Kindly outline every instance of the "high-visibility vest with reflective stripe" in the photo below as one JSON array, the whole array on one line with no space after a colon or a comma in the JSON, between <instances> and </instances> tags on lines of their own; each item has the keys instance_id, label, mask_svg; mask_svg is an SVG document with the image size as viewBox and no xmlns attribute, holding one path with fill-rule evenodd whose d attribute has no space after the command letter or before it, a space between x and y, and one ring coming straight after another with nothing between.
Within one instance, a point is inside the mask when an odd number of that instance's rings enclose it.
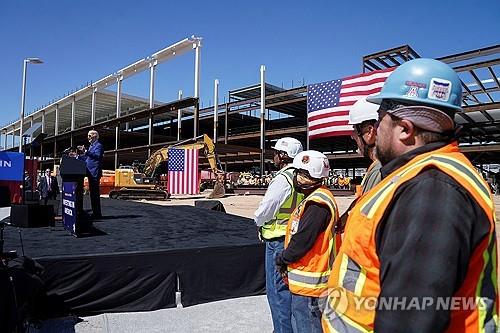
<instances>
[{"instance_id":1,"label":"high-visibility vest with reflective stripe","mask_svg":"<svg viewBox=\"0 0 500 333\"><path fill-rule=\"evenodd\" d=\"M293 180L295 168L288 166L279 171L276 176L281 175L285 177L291 189L291 192L274 216L272 220L264 224L261 229L261 234L264 239L272 239L285 236L287 223L292 213L300 202L304 199L304 195L296 191L293 185Z\"/></svg>"},{"instance_id":2,"label":"high-visibility vest with reflective stripe","mask_svg":"<svg viewBox=\"0 0 500 333\"><path fill-rule=\"evenodd\" d=\"M305 210L308 202L315 202L327 206L330 211L331 217L326 229L319 234L313 246L302 258L288 266L288 274L289 290L293 293L304 296L319 297L326 296L327 288L327 284L333 262L334 257L340 245L341 239L339 235L334 237L333 228L338 218L338 209L334 197L326 187L322 186L309 195L304 201L303 200L292 214L287 226L285 241L285 248L287 247L293 235L298 229L301 222L300 220Z\"/></svg>"},{"instance_id":3,"label":"high-visibility vest with reflective stripe","mask_svg":"<svg viewBox=\"0 0 500 333\"><path fill-rule=\"evenodd\" d=\"M451 309L449 326L446 332L497 332L498 322L498 295L496 277L497 266L496 261L497 256L496 249L494 204L487 184L464 155L460 153L456 142L439 149L419 155L389 175L370 191L362 197L352 211L347 222L342 245L333 265L332 273L328 283L329 294L322 320L323 330L327 332L372 332L374 327L375 306L361 303L364 300L376 300L380 293L380 262L376 252L376 235L377 227L391 203L398 188L427 168L435 168L449 175L469 193L484 211L490 222L489 234L472 250L466 275L463 283L453 296L461 299L478 301L481 306L474 306L458 311ZM446 204L442 202L436 202L437 205Z\"/></svg>"}]
</instances>

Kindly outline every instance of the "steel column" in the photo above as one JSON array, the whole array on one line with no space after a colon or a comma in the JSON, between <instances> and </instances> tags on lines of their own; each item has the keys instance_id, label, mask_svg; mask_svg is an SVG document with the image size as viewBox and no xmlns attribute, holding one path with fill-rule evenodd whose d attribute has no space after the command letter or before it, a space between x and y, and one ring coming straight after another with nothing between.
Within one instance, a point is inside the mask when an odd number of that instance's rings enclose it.
<instances>
[{"instance_id":1,"label":"steel column","mask_svg":"<svg viewBox=\"0 0 500 333\"><path fill-rule=\"evenodd\" d=\"M150 70L150 80L149 101L149 105L150 109L155 107L154 106L155 82L156 70L156 61L154 61L149 64ZM153 142L153 134L154 130L153 126L154 126L152 113L151 115L150 113L149 121L148 136L148 145L150 146ZM151 154L151 149L149 146L148 151L148 158Z\"/></svg>"},{"instance_id":2,"label":"steel column","mask_svg":"<svg viewBox=\"0 0 500 333\"><path fill-rule=\"evenodd\" d=\"M117 80L117 85L116 114L116 118L119 118L121 113L121 99L122 81L122 77L120 76ZM116 123L118 124L115 127L115 148L114 159L115 169L119 168L118 167L118 153L117 151L119 147L119 133L120 123Z\"/></svg>"},{"instance_id":3,"label":"steel column","mask_svg":"<svg viewBox=\"0 0 500 333\"><path fill-rule=\"evenodd\" d=\"M75 122L76 106L76 102L74 97L73 100L71 104L71 131L74 131L75 129Z\"/></svg>"},{"instance_id":4,"label":"steel column","mask_svg":"<svg viewBox=\"0 0 500 333\"><path fill-rule=\"evenodd\" d=\"M156 66L157 62L155 61L151 63L150 62L149 68L150 66L150 83L149 100L149 104L150 108L153 108L154 106L154 100L155 86Z\"/></svg>"},{"instance_id":5,"label":"steel column","mask_svg":"<svg viewBox=\"0 0 500 333\"><path fill-rule=\"evenodd\" d=\"M218 95L219 81L217 78L214 82L214 126L213 130L214 130L213 142L215 143L217 142L218 118Z\"/></svg>"},{"instance_id":6,"label":"steel column","mask_svg":"<svg viewBox=\"0 0 500 333\"><path fill-rule=\"evenodd\" d=\"M177 141L179 141L181 140L182 130L182 109L180 109L178 110L177 123L177 128L178 126L177 135ZM178 99L181 100L183 96L183 91L181 90L179 90L178 95Z\"/></svg>"},{"instance_id":7,"label":"steel column","mask_svg":"<svg viewBox=\"0 0 500 333\"><path fill-rule=\"evenodd\" d=\"M41 124L42 122L41 131L43 133L45 133L46 126L46 122L44 121L46 121L45 116L46 116L46 112L45 109L42 113Z\"/></svg>"},{"instance_id":8,"label":"steel column","mask_svg":"<svg viewBox=\"0 0 500 333\"><path fill-rule=\"evenodd\" d=\"M75 129L75 120L76 106L75 97L73 97L73 100L71 104L71 131L70 140L70 144L73 148L74 143L73 140L73 132Z\"/></svg>"},{"instance_id":9,"label":"steel column","mask_svg":"<svg viewBox=\"0 0 500 333\"><path fill-rule=\"evenodd\" d=\"M154 127L154 119L153 114L150 113L149 118L149 127L148 144L149 146L152 145L153 143ZM152 155L151 154L151 148L149 147L148 150L148 156Z\"/></svg>"},{"instance_id":10,"label":"steel column","mask_svg":"<svg viewBox=\"0 0 500 333\"><path fill-rule=\"evenodd\" d=\"M20 139L19 146L19 151L21 154L22 150L22 145L23 141L22 136L24 121L25 98L26 88L26 79L27 65L28 61L25 59L23 63L23 71L22 92L21 110L20 119L20 124L19 135Z\"/></svg>"},{"instance_id":11,"label":"steel column","mask_svg":"<svg viewBox=\"0 0 500 333\"><path fill-rule=\"evenodd\" d=\"M261 154L260 167L260 171L261 179L264 174L265 158L265 101L266 96L265 87L265 66L261 65L260 69L261 79L261 97L260 120L260 132L261 130L260 137L260 144Z\"/></svg>"},{"instance_id":12,"label":"steel column","mask_svg":"<svg viewBox=\"0 0 500 333\"><path fill-rule=\"evenodd\" d=\"M201 42L199 39L193 46L195 49L195 69L194 92L194 97L199 99L196 106L195 105L193 124L193 138L198 136L199 119L200 93L200 67L201 57L200 59L201 53Z\"/></svg>"},{"instance_id":13,"label":"steel column","mask_svg":"<svg viewBox=\"0 0 500 333\"><path fill-rule=\"evenodd\" d=\"M91 125L93 126L95 125L96 107L96 89L93 89L92 94L91 111Z\"/></svg>"},{"instance_id":14,"label":"steel column","mask_svg":"<svg viewBox=\"0 0 500 333\"><path fill-rule=\"evenodd\" d=\"M58 135L59 119L59 108L58 104L56 104L55 113L55 124L54 135L56 136Z\"/></svg>"},{"instance_id":15,"label":"steel column","mask_svg":"<svg viewBox=\"0 0 500 333\"><path fill-rule=\"evenodd\" d=\"M15 126L13 126L12 135L12 144L11 148L14 148L15 146Z\"/></svg>"}]
</instances>

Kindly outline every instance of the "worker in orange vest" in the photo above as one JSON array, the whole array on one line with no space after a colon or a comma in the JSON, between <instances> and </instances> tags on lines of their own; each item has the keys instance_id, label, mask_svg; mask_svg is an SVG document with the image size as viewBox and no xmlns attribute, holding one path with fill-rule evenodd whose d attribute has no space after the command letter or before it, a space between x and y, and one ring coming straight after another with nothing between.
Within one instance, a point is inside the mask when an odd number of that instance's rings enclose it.
<instances>
[{"instance_id":1,"label":"worker in orange vest","mask_svg":"<svg viewBox=\"0 0 500 333\"><path fill-rule=\"evenodd\" d=\"M334 238L334 226L338 218L338 209L332 193L323 184L324 177L328 177L330 169L327 157L319 152L310 150L299 153L294 159L293 166L296 170L294 178L294 186L297 191L304 194L305 198L292 213L287 225L285 240L285 249L276 258L276 265L279 271L287 277L290 291L292 295L291 307L294 331L301 332L321 332L321 313L326 300L327 290L327 283L336 249L340 244L340 237Z\"/></svg>"},{"instance_id":2,"label":"worker in orange vest","mask_svg":"<svg viewBox=\"0 0 500 333\"><path fill-rule=\"evenodd\" d=\"M495 208L488 185L467 158L460 152L456 138L454 114L461 110L462 88L460 79L453 69L439 61L431 59L415 59L401 65L389 76L379 95L369 96L368 101L380 104L376 147L381 166L382 181L361 198L349 215L342 244L334 263L328 284L329 294L322 321L324 332L416 332L420 333L433 332L498 332L499 307L497 281L497 256L495 230Z\"/></svg>"}]
</instances>

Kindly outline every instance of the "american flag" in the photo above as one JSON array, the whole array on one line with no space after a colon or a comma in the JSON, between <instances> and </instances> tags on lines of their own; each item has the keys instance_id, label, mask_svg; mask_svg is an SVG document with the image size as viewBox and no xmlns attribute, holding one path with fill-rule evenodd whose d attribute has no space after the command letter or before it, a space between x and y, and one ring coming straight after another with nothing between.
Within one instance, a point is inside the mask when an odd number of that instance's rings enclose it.
<instances>
[{"instance_id":1,"label":"american flag","mask_svg":"<svg viewBox=\"0 0 500 333\"><path fill-rule=\"evenodd\" d=\"M353 128L348 123L349 110L356 101L364 96L376 94L380 91L386 79L395 68L388 68L390 69L381 70L344 78L311 85L308 86L307 93L308 125L309 139L315 139L325 137L351 135Z\"/></svg>"},{"instance_id":2,"label":"american flag","mask_svg":"<svg viewBox=\"0 0 500 333\"><path fill-rule=\"evenodd\" d=\"M172 148L168 150L168 190L170 194L199 194L198 154L198 149L180 149Z\"/></svg>"}]
</instances>

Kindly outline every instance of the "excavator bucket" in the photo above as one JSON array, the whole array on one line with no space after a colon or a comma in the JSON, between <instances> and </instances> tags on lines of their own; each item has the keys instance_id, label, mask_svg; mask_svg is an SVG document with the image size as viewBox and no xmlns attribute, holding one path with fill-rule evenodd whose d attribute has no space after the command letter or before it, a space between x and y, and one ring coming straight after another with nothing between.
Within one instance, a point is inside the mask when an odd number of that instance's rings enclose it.
<instances>
[{"instance_id":1,"label":"excavator bucket","mask_svg":"<svg viewBox=\"0 0 500 333\"><path fill-rule=\"evenodd\" d=\"M225 195L225 189L224 185L219 182L215 182L213 191L209 194L208 194L207 198L210 199L223 198Z\"/></svg>"}]
</instances>

